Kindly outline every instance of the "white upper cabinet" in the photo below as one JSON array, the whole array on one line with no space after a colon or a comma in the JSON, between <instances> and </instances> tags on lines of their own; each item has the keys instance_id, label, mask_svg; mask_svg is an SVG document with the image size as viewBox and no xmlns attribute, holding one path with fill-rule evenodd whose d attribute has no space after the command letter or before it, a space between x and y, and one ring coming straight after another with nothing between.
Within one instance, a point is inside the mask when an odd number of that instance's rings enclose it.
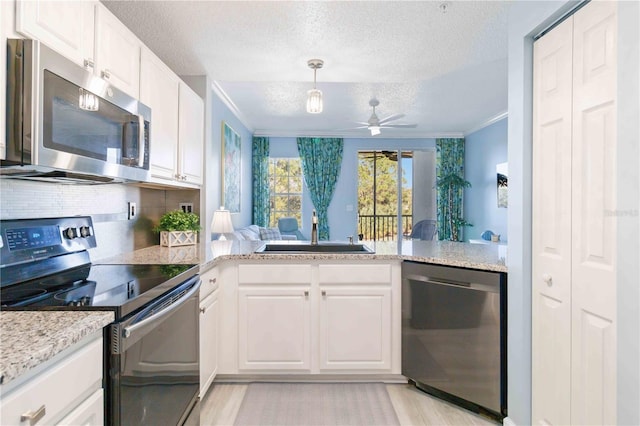
<instances>
[{"instance_id":1,"label":"white upper cabinet","mask_svg":"<svg viewBox=\"0 0 640 426\"><path fill-rule=\"evenodd\" d=\"M152 110L152 118L150 146L150 168L152 177L163 179L173 180L175 176L177 167L178 121L178 103L180 80L163 62L148 49L142 48L141 60L140 100Z\"/></svg>"},{"instance_id":2,"label":"white upper cabinet","mask_svg":"<svg viewBox=\"0 0 640 426\"><path fill-rule=\"evenodd\" d=\"M19 0L16 6L16 30L27 37L37 39L79 65L89 69L93 69L95 74L103 78L121 90L134 97L139 98L140 64L140 53L142 44L137 37L104 6L98 2L90 1L59 1L41 0L27 1Z\"/></svg>"},{"instance_id":3,"label":"white upper cabinet","mask_svg":"<svg viewBox=\"0 0 640 426\"><path fill-rule=\"evenodd\" d=\"M45 44L81 66L85 66L94 60L94 8L96 3L92 1L27 1L19 0L16 5L16 31L30 38L40 40Z\"/></svg>"},{"instance_id":4,"label":"white upper cabinet","mask_svg":"<svg viewBox=\"0 0 640 426\"><path fill-rule=\"evenodd\" d=\"M191 88L184 83L180 81L179 108L179 130L178 159L179 165L177 173L177 179L184 182L198 185L202 184L203 160L204 126L204 102Z\"/></svg>"},{"instance_id":5,"label":"white upper cabinet","mask_svg":"<svg viewBox=\"0 0 640 426\"><path fill-rule=\"evenodd\" d=\"M109 11L99 3L96 7L95 24L95 44L96 48L95 69L100 76L135 98L139 98L140 62L141 43L137 37Z\"/></svg>"}]
</instances>

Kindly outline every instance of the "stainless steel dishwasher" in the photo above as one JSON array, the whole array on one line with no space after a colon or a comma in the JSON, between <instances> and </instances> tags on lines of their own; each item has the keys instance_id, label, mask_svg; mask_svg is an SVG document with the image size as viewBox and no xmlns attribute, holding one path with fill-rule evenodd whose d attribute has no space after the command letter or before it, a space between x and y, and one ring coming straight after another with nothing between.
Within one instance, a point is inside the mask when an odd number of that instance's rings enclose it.
<instances>
[{"instance_id":1,"label":"stainless steel dishwasher","mask_svg":"<svg viewBox=\"0 0 640 426\"><path fill-rule=\"evenodd\" d=\"M473 411L499 420L507 416L506 385L506 274L432 265L406 261L402 265L402 373L420 389Z\"/></svg>"}]
</instances>

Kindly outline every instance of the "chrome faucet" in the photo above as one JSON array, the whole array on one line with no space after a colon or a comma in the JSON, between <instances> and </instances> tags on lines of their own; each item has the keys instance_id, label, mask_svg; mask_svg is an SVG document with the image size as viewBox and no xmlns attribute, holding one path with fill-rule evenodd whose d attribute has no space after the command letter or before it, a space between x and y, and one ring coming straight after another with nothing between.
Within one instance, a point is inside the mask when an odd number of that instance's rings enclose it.
<instances>
[{"instance_id":1,"label":"chrome faucet","mask_svg":"<svg viewBox=\"0 0 640 426\"><path fill-rule=\"evenodd\" d=\"M318 243L318 230L317 228L318 224L318 220L316 214L316 210L314 209L313 211L311 223L312 223L311 234L311 244L313 245L317 245Z\"/></svg>"}]
</instances>

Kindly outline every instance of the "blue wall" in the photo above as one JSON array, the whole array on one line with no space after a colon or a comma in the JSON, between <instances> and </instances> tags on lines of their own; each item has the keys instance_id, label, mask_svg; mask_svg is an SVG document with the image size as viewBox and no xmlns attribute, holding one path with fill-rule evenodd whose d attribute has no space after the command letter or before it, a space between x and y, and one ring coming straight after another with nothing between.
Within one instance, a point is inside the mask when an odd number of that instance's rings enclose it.
<instances>
[{"instance_id":1,"label":"blue wall","mask_svg":"<svg viewBox=\"0 0 640 426\"><path fill-rule=\"evenodd\" d=\"M507 241L507 208L497 208L496 164L507 162L507 119L505 118L466 136L465 141L465 179L473 185L465 190L464 201L464 218L474 226L465 228L464 235L466 242L470 239L480 239L480 235L487 229L501 235L501 240Z\"/></svg>"},{"instance_id":2,"label":"blue wall","mask_svg":"<svg viewBox=\"0 0 640 426\"><path fill-rule=\"evenodd\" d=\"M344 143L343 160L340 174L331 204L328 211L330 232L330 239L335 240L346 240L348 236L357 236L357 183L358 179L357 152L363 150L383 149L388 150L420 150L435 149L435 139L389 139L367 138L345 138ZM270 157L298 157L296 138L290 137L270 137ZM313 207L305 187L303 199L303 222L301 226L303 235L308 236L308 223Z\"/></svg>"},{"instance_id":3,"label":"blue wall","mask_svg":"<svg viewBox=\"0 0 640 426\"><path fill-rule=\"evenodd\" d=\"M241 139L241 198L240 213L236 214L232 214L232 221L235 228L237 228L251 224L252 218L252 173L251 166L252 134L223 102L214 91L213 93L212 106L212 130L213 166L219 169L215 176L221 176L222 122L225 122L238 133ZM221 205L221 178L217 183L217 187L206 189L217 194L214 197L216 210ZM211 166L207 161L207 167Z\"/></svg>"}]
</instances>

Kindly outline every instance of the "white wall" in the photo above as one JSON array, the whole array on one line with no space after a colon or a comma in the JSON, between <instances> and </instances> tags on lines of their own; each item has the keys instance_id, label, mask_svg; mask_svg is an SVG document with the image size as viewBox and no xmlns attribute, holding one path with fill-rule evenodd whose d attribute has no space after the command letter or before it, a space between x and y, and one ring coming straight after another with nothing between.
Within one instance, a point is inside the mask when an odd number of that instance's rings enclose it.
<instances>
[{"instance_id":1,"label":"white wall","mask_svg":"<svg viewBox=\"0 0 640 426\"><path fill-rule=\"evenodd\" d=\"M509 235L508 278L508 417L517 425L531 424L531 186L532 37L576 3L563 1L515 2L509 13L508 136L509 187L508 230ZM639 198L638 189L640 180L638 173L640 160L638 150L640 114L638 81L640 77L638 28L640 21L639 2L619 2L619 41L618 170L619 193L618 228L618 369L617 373L618 393L618 424L640 424L640 378L638 360L640 356L638 266L640 260L638 222Z\"/></svg>"}]
</instances>

